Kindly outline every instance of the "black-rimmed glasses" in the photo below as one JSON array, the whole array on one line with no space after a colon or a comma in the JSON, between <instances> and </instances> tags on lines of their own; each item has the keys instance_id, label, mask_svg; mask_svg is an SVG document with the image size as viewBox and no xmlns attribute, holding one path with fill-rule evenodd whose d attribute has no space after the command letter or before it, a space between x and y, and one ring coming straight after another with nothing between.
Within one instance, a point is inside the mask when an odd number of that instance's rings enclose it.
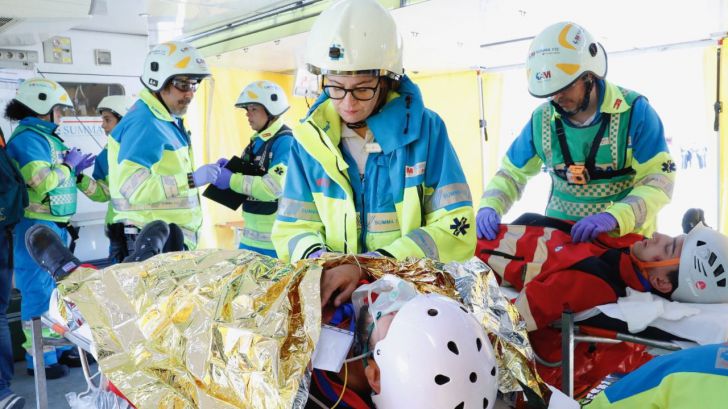
<instances>
[{"instance_id":1,"label":"black-rimmed glasses","mask_svg":"<svg viewBox=\"0 0 728 409\"><path fill-rule=\"evenodd\" d=\"M330 98L336 100L340 100L345 98L347 93L351 93L353 98L360 101L367 101L373 99L379 86L379 81L375 87L362 87L348 88L332 85L324 85L323 88L324 93Z\"/></svg>"}]
</instances>

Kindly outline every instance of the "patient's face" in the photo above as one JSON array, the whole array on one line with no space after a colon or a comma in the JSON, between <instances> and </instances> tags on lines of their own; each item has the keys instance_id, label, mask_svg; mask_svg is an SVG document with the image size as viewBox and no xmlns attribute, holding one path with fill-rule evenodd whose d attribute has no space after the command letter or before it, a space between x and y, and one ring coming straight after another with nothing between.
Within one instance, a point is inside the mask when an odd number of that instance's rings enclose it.
<instances>
[{"instance_id":1,"label":"patient's face","mask_svg":"<svg viewBox=\"0 0 728 409\"><path fill-rule=\"evenodd\" d=\"M642 261L659 261L676 258L680 257L681 252L686 235L681 235L674 238L660 233L654 233L653 237L634 244L632 250L635 257Z\"/></svg>"}]
</instances>

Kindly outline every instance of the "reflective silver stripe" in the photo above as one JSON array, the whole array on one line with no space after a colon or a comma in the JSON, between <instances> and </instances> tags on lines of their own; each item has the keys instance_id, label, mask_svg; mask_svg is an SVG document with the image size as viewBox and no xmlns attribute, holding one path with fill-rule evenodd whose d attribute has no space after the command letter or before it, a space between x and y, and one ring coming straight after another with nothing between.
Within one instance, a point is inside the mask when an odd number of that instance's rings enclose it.
<instances>
[{"instance_id":1,"label":"reflective silver stripe","mask_svg":"<svg viewBox=\"0 0 728 409\"><path fill-rule=\"evenodd\" d=\"M256 241L271 242L271 234L269 233L255 231L251 229L245 228L242 235L244 237Z\"/></svg>"},{"instance_id":2,"label":"reflective silver stripe","mask_svg":"<svg viewBox=\"0 0 728 409\"><path fill-rule=\"evenodd\" d=\"M303 233L293 237L293 238L289 240L288 245L289 256L292 256L299 242L304 239L310 236L313 236L318 239L318 235L311 233L306 232L308 233ZM324 247L323 244L320 246Z\"/></svg>"},{"instance_id":3,"label":"reflective silver stripe","mask_svg":"<svg viewBox=\"0 0 728 409\"><path fill-rule=\"evenodd\" d=\"M436 189L433 194L425 197L425 212L430 213L453 204L468 201L472 202L472 199L468 185L465 183L456 183L443 186Z\"/></svg>"},{"instance_id":4,"label":"reflective silver stripe","mask_svg":"<svg viewBox=\"0 0 728 409\"><path fill-rule=\"evenodd\" d=\"M185 209L189 209L199 207L199 200L196 194L193 196L172 198L167 200L153 203L148 203L133 205L124 199L112 199L112 205L116 211L129 211L152 210L162 210Z\"/></svg>"},{"instance_id":5,"label":"reflective silver stripe","mask_svg":"<svg viewBox=\"0 0 728 409\"><path fill-rule=\"evenodd\" d=\"M51 171L50 168L45 167L47 168L41 168L39 171L32 175L31 180L30 178L29 185L32 187L36 187L42 183L43 181Z\"/></svg>"},{"instance_id":6,"label":"reflective silver stripe","mask_svg":"<svg viewBox=\"0 0 728 409\"><path fill-rule=\"evenodd\" d=\"M146 181L151 175L150 171L147 169L139 169L133 174L121 185L120 189L120 193L127 199L129 199L142 183Z\"/></svg>"},{"instance_id":7,"label":"reflective silver stripe","mask_svg":"<svg viewBox=\"0 0 728 409\"><path fill-rule=\"evenodd\" d=\"M86 196L91 196L95 194L98 188L98 184L95 180L91 178L86 178L90 181L89 182L86 188L82 190L84 194L88 195Z\"/></svg>"},{"instance_id":8,"label":"reflective silver stripe","mask_svg":"<svg viewBox=\"0 0 728 409\"><path fill-rule=\"evenodd\" d=\"M105 181L99 180L97 182L96 180L97 186L101 187L102 190L106 196L109 196L110 194L109 188L107 183Z\"/></svg>"},{"instance_id":9,"label":"reflective silver stripe","mask_svg":"<svg viewBox=\"0 0 728 409\"><path fill-rule=\"evenodd\" d=\"M629 204L634 214L635 218L635 227L638 228L642 226L645 222L647 217L647 208L646 203L644 199L636 196L630 195L623 199L621 203Z\"/></svg>"},{"instance_id":10,"label":"reflective silver stripe","mask_svg":"<svg viewBox=\"0 0 728 409\"><path fill-rule=\"evenodd\" d=\"M424 230L419 228L414 230L407 234L407 237L414 241L418 246L425 253L425 257L436 260L439 260L439 252L435 242L429 234Z\"/></svg>"},{"instance_id":11,"label":"reflective silver stripe","mask_svg":"<svg viewBox=\"0 0 728 409\"><path fill-rule=\"evenodd\" d=\"M161 176L161 179L166 197L171 198L179 196L178 186L176 180L174 176Z\"/></svg>"},{"instance_id":12,"label":"reflective silver stripe","mask_svg":"<svg viewBox=\"0 0 728 409\"><path fill-rule=\"evenodd\" d=\"M513 202L507 194L497 189L492 189L484 192L483 198L494 198L499 201L502 205L504 209L508 209L512 206Z\"/></svg>"},{"instance_id":13,"label":"reflective silver stripe","mask_svg":"<svg viewBox=\"0 0 728 409\"><path fill-rule=\"evenodd\" d=\"M388 212L384 213L367 213L367 232L379 233L395 231L399 231L400 227L396 212Z\"/></svg>"},{"instance_id":14,"label":"reflective silver stripe","mask_svg":"<svg viewBox=\"0 0 728 409\"><path fill-rule=\"evenodd\" d=\"M252 189L253 185L254 177L250 175L245 175L243 176L242 189L242 194L250 196L252 195Z\"/></svg>"},{"instance_id":15,"label":"reflective silver stripe","mask_svg":"<svg viewBox=\"0 0 728 409\"><path fill-rule=\"evenodd\" d=\"M511 183L517 192L517 196L519 199L522 195L525 188L525 184L517 182L515 178L511 174L506 171L502 170L498 170L494 176L499 176L505 179Z\"/></svg>"},{"instance_id":16,"label":"reflective silver stripe","mask_svg":"<svg viewBox=\"0 0 728 409\"><path fill-rule=\"evenodd\" d=\"M555 229L546 228L544 231L543 236L537 240L535 252L534 250L533 260L526 264L523 282L527 283L535 278L539 274L541 273L543 265L546 261L548 257L548 252L547 243L551 238L552 234Z\"/></svg>"},{"instance_id":17,"label":"reflective silver stripe","mask_svg":"<svg viewBox=\"0 0 728 409\"><path fill-rule=\"evenodd\" d=\"M31 202L25 209L31 212L38 213L50 214L50 207L37 203L35 203Z\"/></svg>"},{"instance_id":18,"label":"reflective silver stripe","mask_svg":"<svg viewBox=\"0 0 728 409\"><path fill-rule=\"evenodd\" d=\"M544 104L541 116L542 122L541 126L542 130L542 144L545 161L545 165L548 167L552 167L552 156L551 147L552 141L551 118L551 108L550 104Z\"/></svg>"},{"instance_id":19,"label":"reflective silver stripe","mask_svg":"<svg viewBox=\"0 0 728 409\"><path fill-rule=\"evenodd\" d=\"M612 168L617 170L619 156L618 149L618 142L620 121L621 115L617 114L613 114L611 117L609 127L609 139L612 161Z\"/></svg>"},{"instance_id":20,"label":"reflective silver stripe","mask_svg":"<svg viewBox=\"0 0 728 409\"><path fill-rule=\"evenodd\" d=\"M278 215L281 216L300 220L304 220L316 222L320 222L321 220L316 207L314 203L310 202L301 201L285 198L279 200L278 211Z\"/></svg>"},{"instance_id":21,"label":"reflective silver stripe","mask_svg":"<svg viewBox=\"0 0 728 409\"><path fill-rule=\"evenodd\" d=\"M59 184L59 185L65 183L68 178L65 174L61 168L54 168L53 170L56 174L58 178Z\"/></svg>"},{"instance_id":22,"label":"reflective silver stripe","mask_svg":"<svg viewBox=\"0 0 728 409\"><path fill-rule=\"evenodd\" d=\"M185 241L187 241L191 243L196 246L197 242L197 233L194 231L180 227L181 231L182 230Z\"/></svg>"},{"instance_id":23,"label":"reflective silver stripe","mask_svg":"<svg viewBox=\"0 0 728 409\"><path fill-rule=\"evenodd\" d=\"M268 188L274 196L278 197L282 194L282 190L280 185L274 178L267 174L261 177L263 182Z\"/></svg>"},{"instance_id":24,"label":"reflective silver stripe","mask_svg":"<svg viewBox=\"0 0 728 409\"><path fill-rule=\"evenodd\" d=\"M656 188L660 190L669 197L672 197L674 187L674 183L667 176L660 174L650 174L646 176L635 185L639 186L644 185L650 186Z\"/></svg>"}]
</instances>

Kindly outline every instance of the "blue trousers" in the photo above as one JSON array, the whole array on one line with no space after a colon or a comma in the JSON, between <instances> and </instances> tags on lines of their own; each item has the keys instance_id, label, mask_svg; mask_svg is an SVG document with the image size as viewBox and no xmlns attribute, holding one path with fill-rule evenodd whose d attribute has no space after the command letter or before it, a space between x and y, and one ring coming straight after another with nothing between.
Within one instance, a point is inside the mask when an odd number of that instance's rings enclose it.
<instances>
[{"instance_id":1,"label":"blue trousers","mask_svg":"<svg viewBox=\"0 0 728 409\"><path fill-rule=\"evenodd\" d=\"M12 347L12 339L8 325L7 314L12 285L12 270L9 265L10 243L6 236L6 229L0 229L0 401L11 393L10 386L11 380L14 374L14 363Z\"/></svg>"},{"instance_id":2,"label":"blue trousers","mask_svg":"<svg viewBox=\"0 0 728 409\"><path fill-rule=\"evenodd\" d=\"M15 227L13 236L14 246L14 261L16 286L20 290L22 298L21 305L21 317L23 321L29 321L34 317L38 317L47 311L52 292L55 287L55 283L50 274L45 270L36 264L30 256L25 244L25 233L32 226L38 224L46 225L59 235L65 244L67 241L67 231L61 228L52 222L41 220L24 218Z\"/></svg>"}]
</instances>

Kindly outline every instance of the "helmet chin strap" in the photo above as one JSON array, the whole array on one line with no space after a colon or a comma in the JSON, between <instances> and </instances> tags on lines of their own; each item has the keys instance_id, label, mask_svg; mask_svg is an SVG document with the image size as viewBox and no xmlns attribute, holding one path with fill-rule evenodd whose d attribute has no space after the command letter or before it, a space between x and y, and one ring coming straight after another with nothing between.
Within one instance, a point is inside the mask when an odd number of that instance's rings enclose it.
<instances>
[{"instance_id":1,"label":"helmet chin strap","mask_svg":"<svg viewBox=\"0 0 728 409\"><path fill-rule=\"evenodd\" d=\"M634 254L634 243L630 248L630 257L633 263L637 266L640 273L645 279L649 278L648 274L648 270L654 268L670 266L679 266L680 262L680 257L675 258L667 259L659 261L643 261L637 258Z\"/></svg>"}]
</instances>

